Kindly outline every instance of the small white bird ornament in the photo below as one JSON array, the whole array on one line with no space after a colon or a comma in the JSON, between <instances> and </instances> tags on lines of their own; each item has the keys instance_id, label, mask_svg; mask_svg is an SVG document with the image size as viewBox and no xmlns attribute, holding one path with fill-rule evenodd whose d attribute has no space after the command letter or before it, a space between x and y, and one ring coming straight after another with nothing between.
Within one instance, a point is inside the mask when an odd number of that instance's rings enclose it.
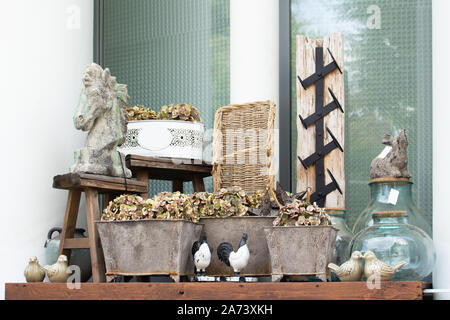
<instances>
[{"instance_id":1,"label":"small white bird ornament","mask_svg":"<svg viewBox=\"0 0 450 320\"><path fill-rule=\"evenodd\" d=\"M27 282L41 282L44 280L45 276L45 269L40 265L38 259L34 256L29 259L29 263L27 266L24 271L24 275L26 279Z\"/></svg>"},{"instance_id":2,"label":"small white bird ornament","mask_svg":"<svg viewBox=\"0 0 450 320\"><path fill-rule=\"evenodd\" d=\"M207 243L207 238L206 233L203 233L202 241L196 241L193 243L192 250L192 254L194 259L195 271L197 275L206 275L206 268L210 265L211 259L211 252L209 247Z\"/></svg>"},{"instance_id":3,"label":"small white bird ornament","mask_svg":"<svg viewBox=\"0 0 450 320\"><path fill-rule=\"evenodd\" d=\"M61 254L58 258L56 263L52 265L48 265L44 267L47 271L48 279L49 277L50 282L62 282L60 283L66 282L70 274L68 271L68 263L67 256Z\"/></svg>"},{"instance_id":4,"label":"small white bird ornament","mask_svg":"<svg viewBox=\"0 0 450 320\"><path fill-rule=\"evenodd\" d=\"M240 271L247 266L249 260L250 254L247 244L247 239L248 237L246 233L244 233L241 240L238 248L235 253L232 246L229 242L224 242L219 245L217 249L218 259L223 262L228 266L232 267L234 271L234 276L240 276Z\"/></svg>"},{"instance_id":5,"label":"small white bird ornament","mask_svg":"<svg viewBox=\"0 0 450 320\"><path fill-rule=\"evenodd\" d=\"M363 270L362 265L362 259L363 257L360 251L354 251L352 254L350 259L339 266L333 263L328 263L328 268L332 270L337 276L341 281L360 281L361 279Z\"/></svg>"},{"instance_id":6,"label":"small white bird ornament","mask_svg":"<svg viewBox=\"0 0 450 320\"><path fill-rule=\"evenodd\" d=\"M380 278L380 281L388 281L392 278L396 271L400 269L407 262L401 262L394 266L391 266L379 260L376 256L372 251L366 251L364 255L365 264L364 267L364 274L367 280L374 275L378 274Z\"/></svg>"}]
</instances>

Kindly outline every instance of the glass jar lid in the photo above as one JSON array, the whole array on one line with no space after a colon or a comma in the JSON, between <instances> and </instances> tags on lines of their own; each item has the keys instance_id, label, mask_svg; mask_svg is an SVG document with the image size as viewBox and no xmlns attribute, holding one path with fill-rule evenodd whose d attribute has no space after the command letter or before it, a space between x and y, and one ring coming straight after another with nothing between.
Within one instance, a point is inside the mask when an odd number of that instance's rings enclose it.
<instances>
[{"instance_id":1,"label":"glass jar lid","mask_svg":"<svg viewBox=\"0 0 450 320\"><path fill-rule=\"evenodd\" d=\"M374 217L379 218L401 218L406 216L407 211L393 210L389 210L391 211L376 211L373 215Z\"/></svg>"}]
</instances>

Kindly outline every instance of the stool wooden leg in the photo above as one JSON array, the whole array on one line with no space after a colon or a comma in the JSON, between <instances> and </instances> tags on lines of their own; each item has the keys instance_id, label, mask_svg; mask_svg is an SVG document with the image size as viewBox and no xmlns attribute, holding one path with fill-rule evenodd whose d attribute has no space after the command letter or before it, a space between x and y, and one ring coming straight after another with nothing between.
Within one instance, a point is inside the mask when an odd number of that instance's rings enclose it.
<instances>
[{"instance_id":1,"label":"stool wooden leg","mask_svg":"<svg viewBox=\"0 0 450 320\"><path fill-rule=\"evenodd\" d=\"M148 190L149 182L149 175L147 170L145 169L141 169L136 171L136 179L139 181L145 182L147 186L147 190ZM144 199L148 199L148 193L141 193L140 196Z\"/></svg>"},{"instance_id":2,"label":"stool wooden leg","mask_svg":"<svg viewBox=\"0 0 450 320\"><path fill-rule=\"evenodd\" d=\"M193 183L194 191L197 192L201 192L205 191L205 189L204 182L202 177L196 174L194 174L193 177Z\"/></svg>"},{"instance_id":3,"label":"stool wooden leg","mask_svg":"<svg viewBox=\"0 0 450 320\"><path fill-rule=\"evenodd\" d=\"M104 260L103 253L100 243L99 235L95 227L95 221L100 219L100 215L98 201L98 192L94 189L88 188L85 190L86 200L86 205L87 223L89 236L90 254L91 258L92 272L93 282L104 282L106 281Z\"/></svg>"},{"instance_id":4,"label":"stool wooden leg","mask_svg":"<svg viewBox=\"0 0 450 320\"><path fill-rule=\"evenodd\" d=\"M179 179L176 179L174 180L173 181L172 191L174 192L178 191L182 193L183 193L183 181Z\"/></svg>"},{"instance_id":5,"label":"stool wooden leg","mask_svg":"<svg viewBox=\"0 0 450 320\"><path fill-rule=\"evenodd\" d=\"M69 191L69 192L64 219L60 240L60 244L58 254L58 256L62 254L66 255L69 263L70 263L71 249L64 249L65 241L66 239L70 239L74 237L74 236L79 208L81 195L81 191L78 189L73 189Z\"/></svg>"}]
</instances>

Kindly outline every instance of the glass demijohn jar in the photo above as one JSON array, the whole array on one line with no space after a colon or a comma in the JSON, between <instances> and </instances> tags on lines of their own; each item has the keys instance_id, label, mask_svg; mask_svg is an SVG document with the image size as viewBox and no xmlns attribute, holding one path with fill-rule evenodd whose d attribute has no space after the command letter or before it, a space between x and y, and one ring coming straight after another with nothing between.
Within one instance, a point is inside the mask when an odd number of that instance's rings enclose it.
<instances>
[{"instance_id":1,"label":"glass demijohn jar","mask_svg":"<svg viewBox=\"0 0 450 320\"><path fill-rule=\"evenodd\" d=\"M397 280L420 281L431 273L433 269L435 261L435 250L432 239L421 229L408 223L408 218L405 211L380 211L371 215L374 221L373 225L362 230L354 236L349 245L350 252L357 250L363 253L369 250L375 253L376 257L380 260L392 266L394 266L403 261L407 263L394 274L392 280Z\"/></svg>"},{"instance_id":2,"label":"glass demijohn jar","mask_svg":"<svg viewBox=\"0 0 450 320\"><path fill-rule=\"evenodd\" d=\"M331 223L333 226L339 230L335 243L335 246L333 254L333 262L338 265L340 265L346 261L349 258L347 253L348 247L353 235L346 223L345 218L345 210L341 209L327 209L327 213L330 217Z\"/></svg>"},{"instance_id":3,"label":"glass demijohn jar","mask_svg":"<svg viewBox=\"0 0 450 320\"><path fill-rule=\"evenodd\" d=\"M423 230L430 236L432 235L431 225L427 221L423 214L416 206L412 198L412 182L409 181L409 178L378 178L369 183L371 194L371 198L369 204L362 212L357 219L353 227L353 233L355 234L367 227L374 225L373 214L379 211L404 211L409 224L417 227Z\"/></svg>"}]
</instances>

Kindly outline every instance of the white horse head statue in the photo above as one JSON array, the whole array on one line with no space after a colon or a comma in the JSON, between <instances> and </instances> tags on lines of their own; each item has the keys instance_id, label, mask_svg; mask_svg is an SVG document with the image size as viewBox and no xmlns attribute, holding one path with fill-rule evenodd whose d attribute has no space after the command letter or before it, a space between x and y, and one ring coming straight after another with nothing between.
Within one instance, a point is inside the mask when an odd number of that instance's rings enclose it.
<instances>
[{"instance_id":1,"label":"white horse head statue","mask_svg":"<svg viewBox=\"0 0 450 320\"><path fill-rule=\"evenodd\" d=\"M131 178L131 171L125 165L124 155L117 151L117 147L124 143L126 137L128 117L124 109L129 100L126 85L117 83L115 77L111 76L110 72L108 68L103 69L99 65L92 63L87 68L83 77L84 88L82 90L76 112L74 116L74 125L78 130L89 131L84 147L75 152L75 163L71 168L71 172L80 172L98 174Z\"/></svg>"}]
</instances>

